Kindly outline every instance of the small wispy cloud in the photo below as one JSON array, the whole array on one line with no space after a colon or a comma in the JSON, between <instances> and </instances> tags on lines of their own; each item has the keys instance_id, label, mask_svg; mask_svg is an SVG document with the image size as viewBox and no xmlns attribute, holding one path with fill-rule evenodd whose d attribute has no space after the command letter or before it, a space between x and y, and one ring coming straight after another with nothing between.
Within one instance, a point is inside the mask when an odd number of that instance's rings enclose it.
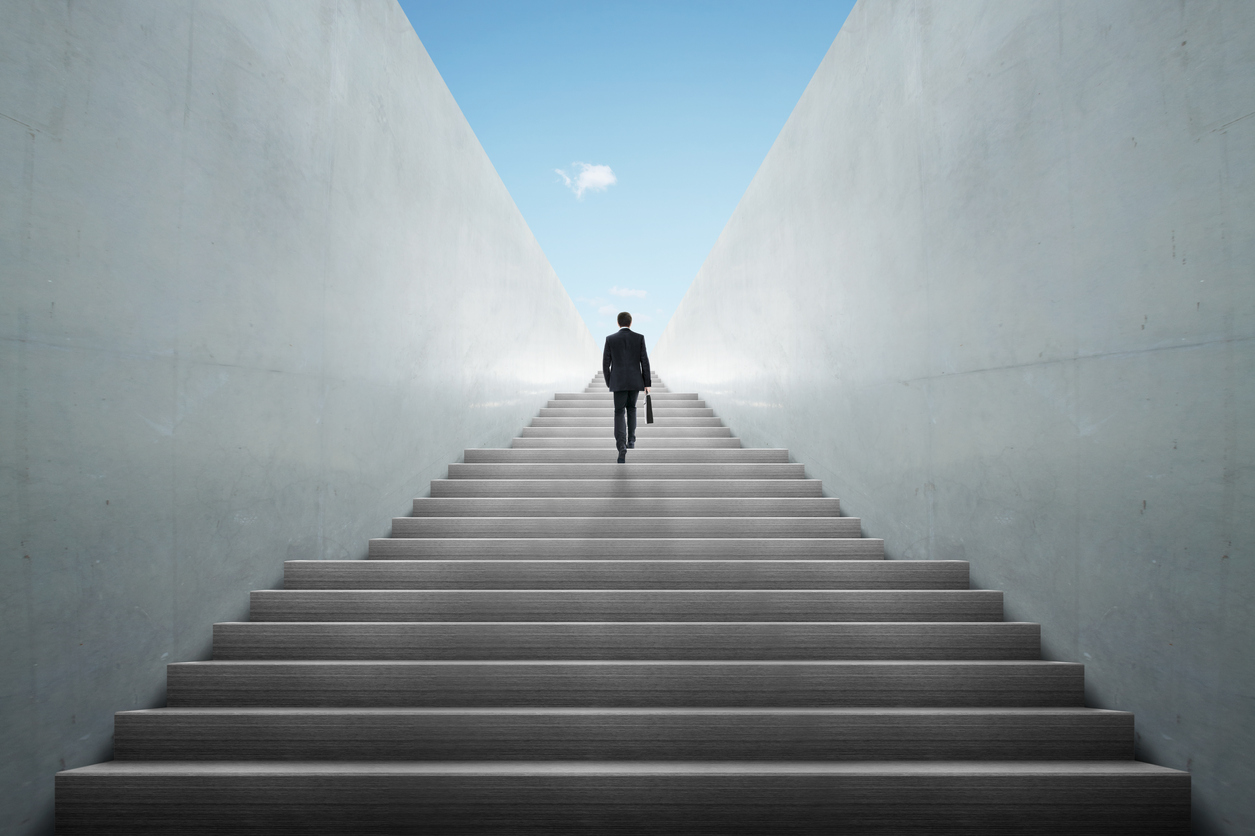
<instances>
[{"instance_id":1,"label":"small wispy cloud","mask_svg":"<svg viewBox=\"0 0 1255 836\"><path fill-rule=\"evenodd\" d=\"M634 297L643 298L647 296L647 291L643 290L622 288L615 286L609 290L609 294L622 297Z\"/></svg>"},{"instance_id":2,"label":"small wispy cloud","mask_svg":"<svg viewBox=\"0 0 1255 836\"><path fill-rule=\"evenodd\" d=\"M598 309L598 313L605 316L616 315L620 311L615 306L604 305Z\"/></svg>"},{"instance_id":3,"label":"small wispy cloud","mask_svg":"<svg viewBox=\"0 0 1255 836\"><path fill-rule=\"evenodd\" d=\"M608 187L617 183L617 177L609 166L575 162L570 173L560 169L553 169L561 178L564 186L572 190L578 199L582 199L585 191L605 191Z\"/></svg>"}]
</instances>

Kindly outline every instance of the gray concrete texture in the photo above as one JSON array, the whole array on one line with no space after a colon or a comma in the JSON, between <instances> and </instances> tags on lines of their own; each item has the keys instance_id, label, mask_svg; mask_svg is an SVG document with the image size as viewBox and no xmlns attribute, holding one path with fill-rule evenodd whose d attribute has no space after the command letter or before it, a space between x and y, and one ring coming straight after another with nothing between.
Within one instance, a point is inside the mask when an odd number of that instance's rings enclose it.
<instances>
[{"instance_id":1,"label":"gray concrete texture","mask_svg":"<svg viewBox=\"0 0 1255 836\"><path fill-rule=\"evenodd\" d=\"M467 447L502 446L556 392L584 387L599 350L401 10L392 2L0 0L0 630L0 834L50 833L53 772L108 758L115 710L156 705L164 699L166 662L208 658L212 623L246 616L248 590L277 586L285 558L358 558Z\"/></svg>"},{"instance_id":2,"label":"gray concrete texture","mask_svg":"<svg viewBox=\"0 0 1255 836\"><path fill-rule=\"evenodd\" d=\"M1045 658L1085 663L1089 704L1136 711L1139 758L1194 772L1195 833L1255 834L1255 564L1255 7L1246 0L1108 0L1104 2L861 0L848 19L653 352L674 390L699 392L747 445L785 446L894 558L969 559L975 586L1006 589L1007 619L1042 622Z\"/></svg>"}]
</instances>

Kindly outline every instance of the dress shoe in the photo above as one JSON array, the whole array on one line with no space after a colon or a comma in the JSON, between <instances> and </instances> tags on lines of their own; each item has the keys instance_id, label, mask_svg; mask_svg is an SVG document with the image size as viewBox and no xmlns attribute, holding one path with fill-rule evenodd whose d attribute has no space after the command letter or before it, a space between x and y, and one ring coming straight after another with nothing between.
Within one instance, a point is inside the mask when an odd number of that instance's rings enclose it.
<instances>
[{"instance_id":1,"label":"dress shoe","mask_svg":"<svg viewBox=\"0 0 1255 836\"><path fill-rule=\"evenodd\" d=\"M618 463L626 463L626 451L620 451L617 459Z\"/></svg>"},{"instance_id":2,"label":"dress shoe","mask_svg":"<svg viewBox=\"0 0 1255 836\"><path fill-rule=\"evenodd\" d=\"M627 444L627 449L634 449L635 442L630 440Z\"/></svg>"}]
</instances>

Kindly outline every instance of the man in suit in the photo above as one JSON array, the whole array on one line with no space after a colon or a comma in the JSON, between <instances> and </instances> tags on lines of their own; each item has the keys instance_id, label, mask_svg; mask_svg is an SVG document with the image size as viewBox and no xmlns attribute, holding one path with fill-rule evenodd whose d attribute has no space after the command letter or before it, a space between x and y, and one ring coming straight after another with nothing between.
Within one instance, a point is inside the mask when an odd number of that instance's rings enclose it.
<instances>
[{"instance_id":1,"label":"man in suit","mask_svg":"<svg viewBox=\"0 0 1255 836\"><path fill-rule=\"evenodd\" d=\"M626 462L626 450L634 448L637 421L636 406L638 394L642 389L648 393L651 384L650 367L643 336L630 330L632 318L629 312L621 312L616 320L621 327L618 332L607 337L603 354L603 376L614 397L614 434L618 451L618 463Z\"/></svg>"}]
</instances>

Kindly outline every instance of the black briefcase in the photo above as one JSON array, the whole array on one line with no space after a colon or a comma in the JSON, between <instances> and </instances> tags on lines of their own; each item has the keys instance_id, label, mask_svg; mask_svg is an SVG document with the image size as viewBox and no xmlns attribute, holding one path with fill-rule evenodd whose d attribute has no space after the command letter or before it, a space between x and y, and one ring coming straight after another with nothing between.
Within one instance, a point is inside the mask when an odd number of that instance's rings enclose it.
<instances>
[{"instance_id":1,"label":"black briefcase","mask_svg":"<svg viewBox=\"0 0 1255 836\"><path fill-rule=\"evenodd\" d=\"M647 393L645 406L646 408L646 423L650 424L654 423L654 419L651 396Z\"/></svg>"}]
</instances>

